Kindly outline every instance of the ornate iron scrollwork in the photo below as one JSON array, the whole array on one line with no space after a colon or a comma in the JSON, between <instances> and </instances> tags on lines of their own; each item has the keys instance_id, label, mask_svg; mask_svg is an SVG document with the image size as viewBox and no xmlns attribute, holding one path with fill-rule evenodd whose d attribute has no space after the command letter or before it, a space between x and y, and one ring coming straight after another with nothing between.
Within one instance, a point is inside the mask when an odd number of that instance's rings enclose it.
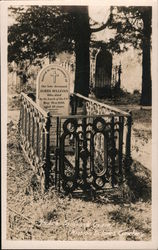
<instances>
[{"instance_id":1,"label":"ornate iron scrollwork","mask_svg":"<svg viewBox=\"0 0 158 250\"><path fill-rule=\"evenodd\" d=\"M67 192L71 192L78 188L83 190L92 188L97 190L103 188L105 184L111 181L113 186L115 183L115 172L116 158L119 157L118 152L115 141L115 132L119 131L119 123L116 124L117 126L115 127L115 122L113 118L108 119L100 117L90 119L86 118L78 119L68 119L64 121L63 126L63 133L60 138L60 169L62 185L63 189Z\"/></svg>"},{"instance_id":2,"label":"ornate iron scrollwork","mask_svg":"<svg viewBox=\"0 0 158 250\"><path fill-rule=\"evenodd\" d=\"M59 158L60 164L60 171L62 179L62 185L63 189L67 192L72 192L77 186L77 182L79 171L79 161L78 156L79 140L77 132L76 134L77 126L77 120L73 119L67 119L63 124L63 133L60 139L60 160Z\"/></svg>"}]
</instances>

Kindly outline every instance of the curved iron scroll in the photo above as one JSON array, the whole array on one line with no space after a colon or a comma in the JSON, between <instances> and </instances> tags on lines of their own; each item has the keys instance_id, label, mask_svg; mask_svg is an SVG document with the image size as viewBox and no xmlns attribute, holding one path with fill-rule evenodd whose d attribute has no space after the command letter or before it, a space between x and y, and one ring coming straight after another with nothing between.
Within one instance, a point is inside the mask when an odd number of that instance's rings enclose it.
<instances>
[{"instance_id":1,"label":"curved iron scroll","mask_svg":"<svg viewBox=\"0 0 158 250\"><path fill-rule=\"evenodd\" d=\"M63 189L67 192L71 192L76 189L80 189L84 190L91 189L97 190L105 187L105 184L109 182L113 187L116 183L115 179L115 174L116 165L118 161L116 161L119 156L118 150L116 147L116 133L119 128L119 123L115 121L113 117L107 119L100 117L93 119L83 118L79 119L75 118L67 119L63 122L63 132L60 137L60 157L59 161L61 180ZM120 165L119 168L120 171Z\"/></svg>"}]
</instances>

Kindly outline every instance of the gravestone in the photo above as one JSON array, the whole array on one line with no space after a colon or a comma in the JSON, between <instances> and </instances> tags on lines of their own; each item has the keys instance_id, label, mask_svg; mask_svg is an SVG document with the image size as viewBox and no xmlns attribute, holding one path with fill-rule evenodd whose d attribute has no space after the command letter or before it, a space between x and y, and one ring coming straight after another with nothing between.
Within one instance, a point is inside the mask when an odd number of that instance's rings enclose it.
<instances>
[{"instance_id":1,"label":"gravestone","mask_svg":"<svg viewBox=\"0 0 158 250\"><path fill-rule=\"evenodd\" d=\"M111 91L111 84L112 66L112 54L105 49L101 49L96 58L96 62L95 79L95 93L96 97L100 98L103 97L110 97Z\"/></svg>"},{"instance_id":2,"label":"gravestone","mask_svg":"<svg viewBox=\"0 0 158 250\"><path fill-rule=\"evenodd\" d=\"M65 116L69 115L69 106L70 84L70 79L69 75L65 69L64 69L60 66L56 64L52 64L45 67L39 72L37 80L37 90L36 92L37 104L41 107L48 112L50 112L51 118L50 140L50 144L53 148L56 146L57 128L57 121L56 117L59 116Z\"/></svg>"},{"instance_id":3,"label":"gravestone","mask_svg":"<svg viewBox=\"0 0 158 250\"><path fill-rule=\"evenodd\" d=\"M70 78L68 74L65 69L64 69L60 66L56 64L52 64L47 66L40 71L37 80L37 102L41 108L42 107L44 110L48 111L54 116L68 115L69 113L69 106Z\"/></svg>"}]
</instances>

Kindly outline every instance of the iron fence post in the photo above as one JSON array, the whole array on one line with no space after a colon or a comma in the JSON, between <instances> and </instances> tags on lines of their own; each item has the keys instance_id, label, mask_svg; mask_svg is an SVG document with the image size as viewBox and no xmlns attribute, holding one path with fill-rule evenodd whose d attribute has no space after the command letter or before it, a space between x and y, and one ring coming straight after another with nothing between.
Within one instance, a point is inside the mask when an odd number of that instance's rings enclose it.
<instances>
[{"instance_id":1,"label":"iron fence post","mask_svg":"<svg viewBox=\"0 0 158 250\"><path fill-rule=\"evenodd\" d=\"M46 128L46 134L47 132L46 136L47 140L46 147L46 161L45 176L45 185L46 191L49 187L50 179L50 114L49 111L47 115Z\"/></svg>"},{"instance_id":2,"label":"iron fence post","mask_svg":"<svg viewBox=\"0 0 158 250\"><path fill-rule=\"evenodd\" d=\"M71 110L72 108L71 113L73 115L75 115L77 112L77 105L78 101L77 100L77 96L74 95L70 97L72 99L70 100L71 106Z\"/></svg>"},{"instance_id":3,"label":"iron fence post","mask_svg":"<svg viewBox=\"0 0 158 250\"><path fill-rule=\"evenodd\" d=\"M58 183L58 181L60 182L60 174L59 159L59 117L57 117L56 120L57 125L56 138L56 142L55 157L55 186L56 190L58 185L60 190L60 183Z\"/></svg>"},{"instance_id":4,"label":"iron fence post","mask_svg":"<svg viewBox=\"0 0 158 250\"><path fill-rule=\"evenodd\" d=\"M86 130L86 118L83 118L82 121L83 137L83 150L84 154L82 155L83 165L83 178L85 185L86 183L87 173L87 169L88 153L87 145Z\"/></svg>"},{"instance_id":5,"label":"iron fence post","mask_svg":"<svg viewBox=\"0 0 158 250\"><path fill-rule=\"evenodd\" d=\"M112 159L112 187L114 187L115 172L115 146L114 131L114 117L112 117L111 122L111 133L112 147L112 157L111 155Z\"/></svg>"},{"instance_id":6,"label":"iron fence post","mask_svg":"<svg viewBox=\"0 0 158 250\"><path fill-rule=\"evenodd\" d=\"M122 156L123 142L123 137L124 123L124 117L120 116L122 117L119 117L119 173L122 178Z\"/></svg>"},{"instance_id":7,"label":"iron fence post","mask_svg":"<svg viewBox=\"0 0 158 250\"><path fill-rule=\"evenodd\" d=\"M125 161L125 165L126 171L128 171L130 167L131 161L132 163L131 152L131 135L132 119L132 114L133 113L129 112L130 114L131 115L127 117L127 128L126 143L126 148Z\"/></svg>"}]
</instances>

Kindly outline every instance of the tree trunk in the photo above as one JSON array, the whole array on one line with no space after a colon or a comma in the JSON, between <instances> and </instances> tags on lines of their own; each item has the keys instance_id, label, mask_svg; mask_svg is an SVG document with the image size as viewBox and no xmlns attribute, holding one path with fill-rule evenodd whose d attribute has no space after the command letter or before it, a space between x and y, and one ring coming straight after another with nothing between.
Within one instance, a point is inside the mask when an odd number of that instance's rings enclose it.
<instances>
[{"instance_id":1,"label":"tree trunk","mask_svg":"<svg viewBox=\"0 0 158 250\"><path fill-rule=\"evenodd\" d=\"M89 92L89 88L90 70L89 48L90 40L90 28L89 24L88 7L86 6L81 6L77 8L76 9L75 13L76 19L76 29L75 46L76 62L75 81L75 89L74 87L75 92L79 93L85 96L88 96Z\"/></svg>"},{"instance_id":2,"label":"tree trunk","mask_svg":"<svg viewBox=\"0 0 158 250\"><path fill-rule=\"evenodd\" d=\"M142 50L143 54L142 55L142 90L141 101L141 105L148 106L150 106L152 102L152 95L151 76L151 23L152 11L151 7L148 7L147 9L146 7L142 13L142 18L144 27L143 30Z\"/></svg>"}]
</instances>

